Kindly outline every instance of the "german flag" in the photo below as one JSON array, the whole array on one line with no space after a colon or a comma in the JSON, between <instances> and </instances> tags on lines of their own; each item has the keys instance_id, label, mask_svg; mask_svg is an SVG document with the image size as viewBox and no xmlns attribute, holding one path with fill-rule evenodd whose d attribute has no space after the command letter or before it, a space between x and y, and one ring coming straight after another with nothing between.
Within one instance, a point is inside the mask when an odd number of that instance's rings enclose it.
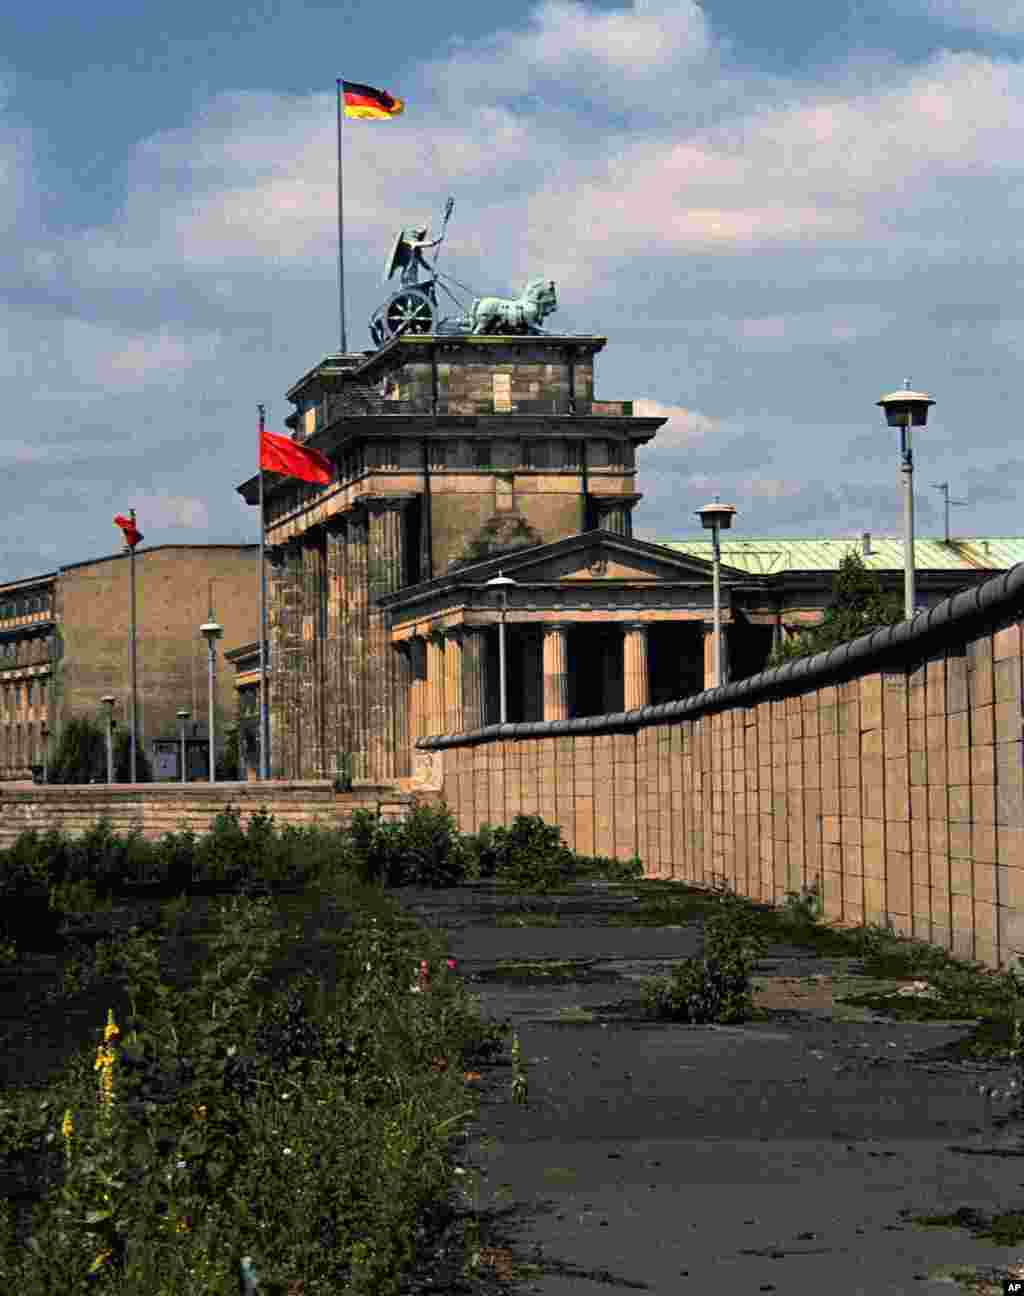
<instances>
[{"instance_id":1,"label":"german flag","mask_svg":"<svg viewBox=\"0 0 1024 1296\"><path fill-rule=\"evenodd\" d=\"M344 109L344 116L352 118L364 118L387 119L401 114L404 109L404 100L392 97L388 92L358 83L343 81L342 86Z\"/></svg>"}]
</instances>

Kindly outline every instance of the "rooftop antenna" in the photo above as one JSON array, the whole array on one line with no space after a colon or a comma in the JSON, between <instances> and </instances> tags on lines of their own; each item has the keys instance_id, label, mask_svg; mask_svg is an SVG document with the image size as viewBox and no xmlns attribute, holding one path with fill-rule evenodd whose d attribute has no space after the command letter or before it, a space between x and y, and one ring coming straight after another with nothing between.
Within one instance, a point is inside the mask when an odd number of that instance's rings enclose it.
<instances>
[{"instance_id":1,"label":"rooftop antenna","mask_svg":"<svg viewBox=\"0 0 1024 1296\"><path fill-rule=\"evenodd\" d=\"M942 492L944 501L944 542L948 545L950 541L949 510L951 506L966 506L970 501L951 500L949 496L949 482L933 483L933 488Z\"/></svg>"}]
</instances>

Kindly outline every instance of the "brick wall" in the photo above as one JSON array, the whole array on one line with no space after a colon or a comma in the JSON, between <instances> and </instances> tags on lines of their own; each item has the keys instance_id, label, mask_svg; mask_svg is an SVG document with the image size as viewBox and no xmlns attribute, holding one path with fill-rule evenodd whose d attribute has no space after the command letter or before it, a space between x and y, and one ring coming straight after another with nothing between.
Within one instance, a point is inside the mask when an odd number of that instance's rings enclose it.
<instances>
[{"instance_id":1,"label":"brick wall","mask_svg":"<svg viewBox=\"0 0 1024 1296\"><path fill-rule=\"evenodd\" d=\"M1022 724L1022 644L1024 565L901 626L822 656L692 698L622 716L540 725L494 726L467 737L424 740L423 746L443 751L443 794L464 832L511 821L517 813L538 813L561 826L567 844L583 853L643 859L645 875L708 884L722 876L739 894L778 905L788 892L819 881L826 919L848 924L892 922L894 929L997 967L1024 950L1024 732Z\"/></svg>"},{"instance_id":2,"label":"brick wall","mask_svg":"<svg viewBox=\"0 0 1024 1296\"><path fill-rule=\"evenodd\" d=\"M57 828L74 835L87 831L103 816L109 817L113 830L124 835L136 828L149 840L186 826L200 833L207 831L213 818L229 803L239 809L243 826L261 806L274 815L278 826L320 823L326 827L347 824L354 809L367 808L390 820L406 818L415 800L388 787L357 787L351 793L337 794L329 781L292 782L238 783L173 785L116 785L9 787L0 789L0 849L10 846L22 830Z\"/></svg>"}]
</instances>

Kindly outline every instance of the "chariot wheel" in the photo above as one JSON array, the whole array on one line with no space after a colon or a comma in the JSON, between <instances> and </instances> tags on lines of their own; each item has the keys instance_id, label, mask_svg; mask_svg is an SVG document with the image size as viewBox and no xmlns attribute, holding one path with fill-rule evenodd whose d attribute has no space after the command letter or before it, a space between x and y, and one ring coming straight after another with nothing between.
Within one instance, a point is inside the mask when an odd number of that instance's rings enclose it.
<instances>
[{"instance_id":1,"label":"chariot wheel","mask_svg":"<svg viewBox=\"0 0 1024 1296\"><path fill-rule=\"evenodd\" d=\"M410 288L403 291L392 298L385 308L384 319L387 332L392 336L400 330L406 333L419 334L426 334L431 332L434 320L434 305L425 292Z\"/></svg>"}]
</instances>

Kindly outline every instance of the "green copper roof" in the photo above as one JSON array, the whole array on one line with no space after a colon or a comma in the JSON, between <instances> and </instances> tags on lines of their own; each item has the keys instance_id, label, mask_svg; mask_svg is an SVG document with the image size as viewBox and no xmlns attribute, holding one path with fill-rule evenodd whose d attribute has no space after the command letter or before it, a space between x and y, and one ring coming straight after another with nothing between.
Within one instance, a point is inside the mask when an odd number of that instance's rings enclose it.
<instances>
[{"instance_id":1,"label":"green copper roof","mask_svg":"<svg viewBox=\"0 0 1024 1296\"><path fill-rule=\"evenodd\" d=\"M766 575L792 571L837 571L844 556L852 551L858 554L867 568L880 571L902 571L904 566L903 539L871 535L869 554L865 555L861 538L744 538L723 536L720 543L723 563L753 574ZM1024 537L952 538L948 543L941 539L921 538L915 540L915 565L918 570L1006 570L1024 561ZM657 540L653 542L679 552L711 560L712 541L710 535L679 540Z\"/></svg>"}]
</instances>

